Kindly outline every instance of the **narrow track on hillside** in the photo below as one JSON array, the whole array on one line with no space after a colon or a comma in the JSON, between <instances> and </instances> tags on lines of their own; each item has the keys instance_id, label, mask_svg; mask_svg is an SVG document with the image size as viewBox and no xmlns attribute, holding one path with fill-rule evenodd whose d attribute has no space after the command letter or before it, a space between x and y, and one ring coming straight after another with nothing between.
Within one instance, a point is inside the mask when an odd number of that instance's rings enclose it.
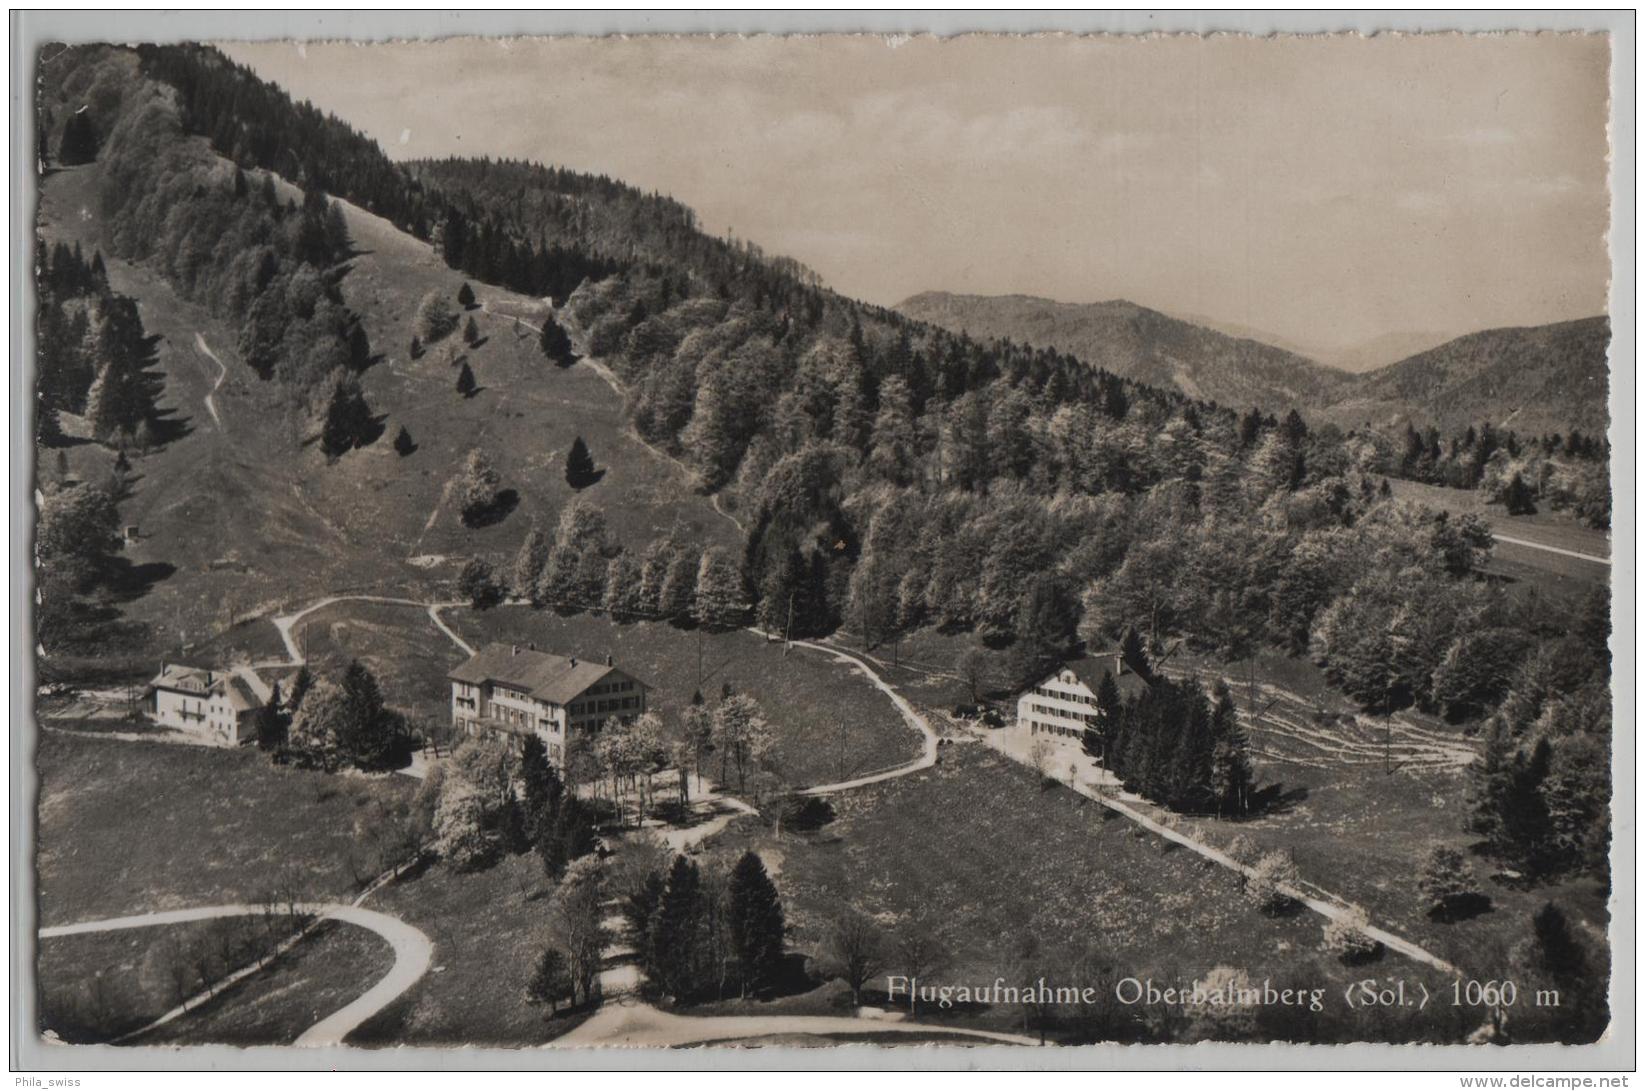
<instances>
[{"instance_id":1,"label":"narrow track on hillside","mask_svg":"<svg viewBox=\"0 0 1645 1091\"><path fill-rule=\"evenodd\" d=\"M202 333L195 331L195 346L197 351L216 364L220 372L210 391L204 396L204 404L220 431L226 431L215 402L215 395L227 378L228 370L226 366L210 347Z\"/></svg>"}]
</instances>

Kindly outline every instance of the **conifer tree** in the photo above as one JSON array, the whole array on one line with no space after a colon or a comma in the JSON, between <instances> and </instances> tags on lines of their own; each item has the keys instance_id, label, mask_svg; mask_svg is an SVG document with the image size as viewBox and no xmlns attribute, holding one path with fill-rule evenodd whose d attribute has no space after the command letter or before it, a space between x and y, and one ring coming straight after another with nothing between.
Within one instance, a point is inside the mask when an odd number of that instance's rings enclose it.
<instances>
[{"instance_id":1,"label":"conifer tree","mask_svg":"<svg viewBox=\"0 0 1645 1091\"><path fill-rule=\"evenodd\" d=\"M1101 761L1109 769L1113 768L1111 753L1116 749L1122 727L1123 703L1115 680L1111 672L1105 670L1098 684L1095 696L1097 724L1086 729L1082 743L1085 752Z\"/></svg>"},{"instance_id":2,"label":"conifer tree","mask_svg":"<svg viewBox=\"0 0 1645 1091\"><path fill-rule=\"evenodd\" d=\"M568 484L574 489L580 490L596 481L596 465L582 436L577 436L568 452L565 465L565 477Z\"/></svg>"},{"instance_id":3,"label":"conifer tree","mask_svg":"<svg viewBox=\"0 0 1645 1091\"><path fill-rule=\"evenodd\" d=\"M731 940L738 961L743 995L762 988L773 981L780 967L785 934L783 907L777 890L759 856L748 850L739 860L731 872L728 893L728 922Z\"/></svg>"},{"instance_id":4,"label":"conifer tree","mask_svg":"<svg viewBox=\"0 0 1645 1091\"><path fill-rule=\"evenodd\" d=\"M1545 793L1552 755L1551 745L1547 736L1538 739L1528 755L1522 750L1516 753L1509 764L1499 816L1500 830L1496 849L1500 854L1534 875L1540 875L1551 863L1554 829Z\"/></svg>"},{"instance_id":5,"label":"conifer tree","mask_svg":"<svg viewBox=\"0 0 1645 1091\"><path fill-rule=\"evenodd\" d=\"M466 398L472 397L477 388L475 377L466 359L462 364L455 388L457 392Z\"/></svg>"},{"instance_id":6,"label":"conifer tree","mask_svg":"<svg viewBox=\"0 0 1645 1091\"><path fill-rule=\"evenodd\" d=\"M399 742L400 718L385 707L380 687L375 677L366 666L357 660L352 660L345 670L340 684L344 714L338 721L337 744L342 755L360 768L371 769L382 768L387 764Z\"/></svg>"},{"instance_id":7,"label":"conifer tree","mask_svg":"<svg viewBox=\"0 0 1645 1091\"><path fill-rule=\"evenodd\" d=\"M287 707L289 711L296 711L301 705L304 699L314 683L314 677L307 665L303 664L299 668L292 681Z\"/></svg>"},{"instance_id":8,"label":"conifer tree","mask_svg":"<svg viewBox=\"0 0 1645 1091\"><path fill-rule=\"evenodd\" d=\"M1120 657L1123 664L1144 680L1152 679L1153 675L1151 665L1141 637L1134 627L1127 627L1121 643Z\"/></svg>"},{"instance_id":9,"label":"conifer tree","mask_svg":"<svg viewBox=\"0 0 1645 1091\"><path fill-rule=\"evenodd\" d=\"M269 700L257 710L254 720L256 744L260 750L275 751L283 747L286 741L287 721L281 709L281 700L279 684L277 680L272 686Z\"/></svg>"},{"instance_id":10,"label":"conifer tree","mask_svg":"<svg viewBox=\"0 0 1645 1091\"><path fill-rule=\"evenodd\" d=\"M1213 691L1214 703L1211 722L1212 749L1210 771L1211 796L1219 814L1241 815L1248 812L1253 781L1247 736L1240 722L1232 696L1225 684L1219 681Z\"/></svg>"},{"instance_id":11,"label":"conifer tree","mask_svg":"<svg viewBox=\"0 0 1645 1091\"><path fill-rule=\"evenodd\" d=\"M569 337L564 329L551 317L546 317L539 343L544 356L559 367L564 368L575 362L576 357Z\"/></svg>"},{"instance_id":12,"label":"conifer tree","mask_svg":"<svg viewBox=\"0 0 1645 1091\"><path fill-rule=\"evenodd\" d=\"M690 992L692 971L697 960L700 922L702 914L701 876L697 865L682 855L675 858L653 920L647 946L650 964L656 968L659 985L666 993L675 997L686 997Z\"/></svg>"},{"instance_id":13,"label":"conifer tree","mask_svg":"<svg viewBox=\"0 0 1645 1091\"><path fill-rule=\"evenodd\" d=\"M556 880L563 874L568 862L566 855L566 840L562 823L562 807L545 807L538 810L531 833L533 844L541 861L546 875Z\"/></svg>"},{"instance_id":14,"label":"conifer tree","mask_svg":"<svg viewBox=\"0 0 1645 1091\"><path fill-rule=\"evenodd\" d=\"M373 416L356 378L339 374L334 378L321 429L321 450L333 460L348 451L364 445L373 431Z\"/></svg>"},{"instance_id":15,"label":"conifer tree","mask_svg":"<svg viewBox=\"0 0 1645 1091\"><path fill-rule=\"evenodd\" d=\"M60 141L58 159L64 165L68 166L89 163L96 159L98 148L98 140L95 126L87 109L81 109L71 114L64 127Z\"/></svg>"},{"instance_id":16,"label":"conifer tree","mask_svg":"<svg viewBox=\"0 0 1645 1091\"><path fill-rule=\"evenodd\" d=\"M459 304L466 309L472 308L475 304L476 299L475 294L467 281L461 284L456 297Z\"/></svg>"},{"instance_id":17,"label":"conifer tree","mask_svg":"<svg viewBox=\"0 0 1645 1091\"><path fill-rule=\"evenodd\" d=\"M547 1004L551 1014L557 1011L561 1002L574 1002L576 985L567 958L559 948L549 945L540 954L527 989L527 997L532 1003Z\"/></svg>"},{"instance_id":18,"label":"conifer tree","mask_svg":"<svg viewBox=\"0 0 1645 1091\"><path fill-rule=\"evenodd\" d=\"M559 812L562 849L565 858L568 862L577 860L595 851L599 843L595 830L595 817L577 797L568 794L563 797Z\"/></svg>"},{"instance_id":19,"label":"conifer tree","mask_svg":"<svg viewBox=\"0 0 1645 1091\"><path fill-rule=\"evenodd\" d=\"M534 734L527 737L523 745L520 764L523 799L527 821L533 830L544 811L557 811L564 793L564 787L557 772L548 759L546 748L541 739Z\"/></svg>"},{"instance_id":20,"label":"conifer tree","mask_svg":"<svg viewBox=\"0 0 1645 1091\"><path fill-rule=\"evenodd\" d=\"M417 446L411 437L406 427L401 425L393 442L394 449L400 457L407 457L416 450Z\"/></svg>"},{"instance_id":21,"label":"conifer tree","mask_svg":"<svg viewBox=\"0 0 1645 1091\"><path fill-rule=\"evenodd\" d=\"M463 338L466 344L472 347L480 340L480 335L476 322L471 314L467 319L463 331Z\"/></svg>"}]
</instances>

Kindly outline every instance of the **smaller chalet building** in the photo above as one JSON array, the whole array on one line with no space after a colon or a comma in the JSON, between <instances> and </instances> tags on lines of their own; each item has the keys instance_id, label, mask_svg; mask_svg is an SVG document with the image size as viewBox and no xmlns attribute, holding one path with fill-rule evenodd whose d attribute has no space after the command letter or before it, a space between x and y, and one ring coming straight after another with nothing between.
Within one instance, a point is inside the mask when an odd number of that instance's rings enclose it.
<instances>
[{"instance_id":1,"label":"smaller chalet building","mask_svg":"<svg viewBox=\"0 0 1645 1091\"><path fill-rule=\"evenodd\" d=\"M1085 729L1098 727L1100 719L1096 696L1103 675L1113 675L1122 699L1129 699L1147 688L1147 683L1124 664L1117 652L1108 652L1076 660L1068 661L1018 696L1017 722L1035 736L1042 736L1055 743L1067 743L1081 748Z\"/></svg>"},{"instance_id":2,"label":"smaller chalet building","mask_svg":"<svg viewBox=\"0 0 1645 1091\"><path fill-rule=\"evenodd\" d=\"M613 665L609 656L601 663L536 651L534 647L496 643L486 646L451 672L453 728L472 737L489 731L520 740L533 734L543 741L552 764L564 766L566 746L572 731L594 732L612 716L625 723L646 712L647 686Z\"/></svg>"},{"instance_id":3,"label":"smaller chalet building","mask_svg":"<svg viewBox=\"0 0 1645 1091\"><path fill-rule=\"evenodd\" d=\"M190 734L215 745L236 746L255 740L255 713L269 702L271 691L249 667L227 672L178 664L161 663L160 672L148 685L144 700L149 715L157 724Z\"/></svg>"}]
</instances>

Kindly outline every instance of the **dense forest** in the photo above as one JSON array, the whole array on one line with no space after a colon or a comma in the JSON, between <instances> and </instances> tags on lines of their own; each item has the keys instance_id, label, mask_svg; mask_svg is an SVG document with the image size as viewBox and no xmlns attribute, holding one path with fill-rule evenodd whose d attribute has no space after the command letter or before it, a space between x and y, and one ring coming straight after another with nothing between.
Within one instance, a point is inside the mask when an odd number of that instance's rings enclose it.
<instances>
[{"instance_id":1,"label":"dense forest","mask_svg":"<svg viewBox=\"0 0 1645 1091\"><path fill-rule=\"evenodd\" d=\"M63 413L84 416L91 439L121 448L146 449L160 442L168 432L157 404L164 382L154 370L156 360L153 339L146 334L134 301L111 291L100 252L87 261L81 250L61 243L49 250L41 243L36 248L38 307L36 315L37 359L36 419L39 442L52 447L63 440L60 418Z\"/></svg>"},{"instance_id":2,"label":"dense forest","mask_svg":"<svg viewBox=\"0 0 1645 1091\"><path fill-rule=\"evenodd\" d=\"M181 109L153 85L127 78L122 93L105 95L97 119L101 171L98 200L107 246L117 257L152 264L184 298L199 302L240 327L239 354L262 378L277 382L287 398L290 428L304 441L318 440L330 457L376 438L356 376L373 362L372 351L358 316L347 307L340 284L351 248L341 211L316 184L304 189L301 200L281 198L272 173L255 180L241 167L223 161L185 138L185 121L202 122L208 115ZM108 73L127 69L127 55L104 47L87 47L56 59L59 96L70 98L76 85L106 86Z\"/></svg>"}]
</instances>

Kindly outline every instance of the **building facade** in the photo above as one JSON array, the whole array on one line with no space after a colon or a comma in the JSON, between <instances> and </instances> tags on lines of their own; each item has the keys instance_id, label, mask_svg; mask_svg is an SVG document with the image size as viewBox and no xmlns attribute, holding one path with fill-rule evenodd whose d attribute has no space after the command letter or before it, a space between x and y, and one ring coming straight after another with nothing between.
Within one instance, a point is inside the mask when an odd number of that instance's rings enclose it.
<instances>
[{"instance_id":1,"label":"building facade","mask_svg":"<svg viewBox=\"0 0 1645 1091\"><path fill-rule=\"evenodd\" d=\"M255 740L255 715L268 701L270 693L249 669L225 672L179 664L162 664L159 674L150 682L145 695L145 709L157 724L192 735L215 745L236 746Z\"/></svg>"},{"instance_id":2,"label":"building facade","mask_svg":"<svg viewBox=\"0 0 1645 1091\"><path fill-rule=\"evenodd\" d=\"M1097 692L1104 674L1113 677L1123 700L1146 688L1146 683L1122 663L1118 653L1106 653L1066 663L1018 695L1017 722L1035 737L1042 737L1053 743L1083 747L1085 731L1100 727L1102 714L1097 704Z\"/></svg>"},{"instance_id":3,"label":"building facade","mask_svg":"<svg viewBox=\"0 0 1645 1091\"><path fill-rule=\"evenodd\" d=\"M567 745L574 732L592 733L613 716L625 723L646 712L648 689L643 683L613 665L609 656L603 663L559 656L512 644L490 644L451 672L453 729L460 735L500 734L520 741L533 734L542 741L553 765L564 765Z\"/></svg>"}]
</instances>

